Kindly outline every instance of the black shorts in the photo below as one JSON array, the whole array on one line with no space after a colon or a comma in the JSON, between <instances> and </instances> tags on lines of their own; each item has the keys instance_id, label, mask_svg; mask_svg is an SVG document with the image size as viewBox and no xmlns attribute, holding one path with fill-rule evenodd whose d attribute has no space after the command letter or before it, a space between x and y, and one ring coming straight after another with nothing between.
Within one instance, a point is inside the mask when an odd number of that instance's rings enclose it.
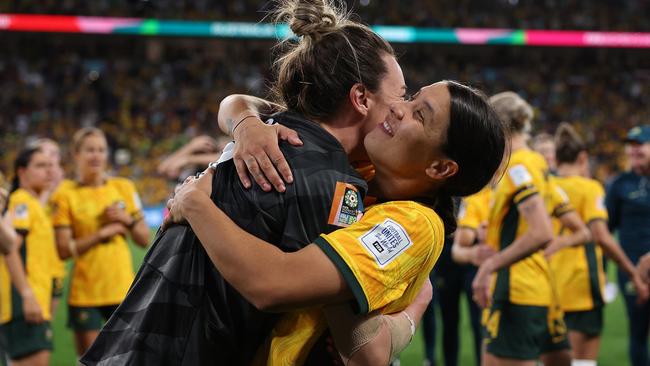
<instances>
[{"instance_id":1,"label":"black shorts","mask_svg":"<svg viewBox=\"0 0 650 366\"><path fill-rule=\"evenodd\" d=\"M485 309L483 315L484 342L487 347L487 352L497 357L524 360L537 360L541 354L569 348L565 327L562 318L556 319L557 312L553 311L549 312L549 308L544 306L537 306L519 305L508 302L495 302L489 309Z\"/></svg>"},{"instance_id":2,"label":"black shorts","mask_svg":"<svg viewBox=\"0 0 650 366\"><path fill-rule=\"evenodd\" d=\"M18 319L14 319L0 326L0 329L5 339L7 348L7 352L11 360L18 360L40 351L47 350L52 350L53 346L52 342L53 336L50 321L38 324L33 324L27 323L23 318Z\"/></svg>"},{"instance_id":3,"label":"black shorts","mask_svg":"<svg viewBox=\"0 0 650 366\"><path fill-rule=\"evenodd\" d=\"M589 336L597 336L601 335L603 328L603 307L599 306L591 310L584 311L568 312L565 313L565 320L569 330L579 332Z\"/></svg>"}]
</instances>

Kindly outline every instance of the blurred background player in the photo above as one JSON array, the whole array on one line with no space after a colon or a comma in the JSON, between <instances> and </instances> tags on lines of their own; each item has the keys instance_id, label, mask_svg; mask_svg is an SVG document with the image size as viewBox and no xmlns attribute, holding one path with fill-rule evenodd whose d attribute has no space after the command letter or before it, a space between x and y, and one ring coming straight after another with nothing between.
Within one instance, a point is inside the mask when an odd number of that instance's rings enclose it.
<instances>
[{"instance_id":1,"label":"blurred background player","mask_svg":"<svg viewBox=\"0 0 650 366\"><path fill-rule=\"evenodd\" d=\"M589 161L586 147L580 138L570 125L562 123L556 132L555 143L557 147L558 176L555 180L567 195L584 222L588 224L593 240L573 246L562 240L567 237L562 236L546 249L545 253L550 259L551 268L556 284L561 307L565 314L565 321L569 331L569 336L574 358L574 364L584 366L596 366L603 323L603 296L605 275L603 270L602 249L632 278L637 289L647 300L648 290L640 278L635 272L635 268L612 237L607 227L607 213L604 202L605 198L603 186L590 178Z\"/></svg>"},{"instance_id":2,"label":"blurred background player","mask_svg":"<svg viewBox=\"0 0 650 366\"><path fill-rule=\"evenodd\" d=\"M530 141L530 146L533 150L537 152L543 156L548 166L551 173L555 173L557 168L556 151L556 146L555 141L553 136L547 133L539 133L533 137Z\"/></svg>"},{"instance_id":3,"label":"blurred background player","mask_svg":"<svg viewBox=\"0 0 650 366\"><path fill-rule=\"evenodd\" d=\"M51 216L52 212L51 200L52 194L61 186L72 182L68 180L65 180L65 176L63 168L61 164L61 153L59 145L53 140L48 138L39 138L32 142L27 144L27 146L39 148L42 152L52 160L52 172L53 177L51 186L41 194L40 200L47 208L46 213ZM58 255L56 248L56 243L54 243L54 253L57 255L51 256L52 263L50 267L53 271L53 281L52 292L51 313L55 314L64 291L64 279L66 274L65 263Z\"/></svg>"},{"instance_id":4,"label":"blurred background player","mask_svg":"<svg viewBox=\"0 0 650 366\"><path fill-rule=\"evenodd\" d=\"M606 205L609 216L609 228L618 235L619 241L625 253L635 265L641 256L650 251L650 186L649 182L650 174L650 125L643 125L631 129L625 139L625 152L630 166L630 170L617 176L608 187L606 197ZM629 355L632 366L648 366L648 334L650 323L650 301L642 305L637 304L637 295L631 278L619 268L618 275L619 286L624 297L629 324Z\"/></svg>"},{"instance_id":5,"label":"blurred background player","mask_svg":"<svg viewBox=\"0 0 650 366\"><path fill-rule=\"evenodd\" d=\"M483 355L483 365L535 365L536 360L547 355L555 355L563 344L568 349L567 337L554 322L549 321L553 310L553 289L548 266L541 249L553 239L553 231L546 199L551 188L547 179L548 169L542 156L528 149L526 142L533 115L532 107L514 92L502 92L491 97L490 101L510 130L511 155L504 175L493 191L493 204L490 211L487 242L498 252L482 263L473 282L474 298L484 310L482 321L484 326L486 351ZM571 360L569 356L555 365L569 365Z\"/></svg>"},{"instance_id":6,"label":"blurred background player","mask_svg":"<svg viewBox=\"0 0 650 366\"><path fill-rule=\"evenodd\" d=\"M68 324L75 332L77 354L81 356L92 343L103 324L124 297L134 277L131 255L125 239L129 235L135 243L143 247L149 242L149 229L144 222L139 197L132 182L124 178L110 177L106 175L108 152L106 138L101 130L94 128L83 128L75 133L73 140L73 150L77 176L75 182L59 187L52 198L54 223L58 251L61 258L73 258L75 267L71 276L68 303Z\"/></svg>"},{"instance_id":7,"label":"blurred background player","mask_svg":"<svg viewBox=\"0 0 650 366\"><path fill-rule=\"evenodd\" d=\"M434 306L437 302L440 309L442 324L442 348L445 366L453 366L458 364L461 293L465 293L467 298L468 312L473 338L473 348L476 366L480 364L481 354L481 344L480 309L472 299L471 285L478 265L488 256L494 253L493 249L483 243L485 238L484 234L487 221L491 188L486 187L479 193L463 198L459 206L458 215L458 227L453 235L448 238L436 268L432 274L431 278L434 285L434 297L422 319L422 325L424 336L426 362L435 366L435 354L434 349L436 338L436 328Z\"/></svg>"},{"instance_id":8,"label":"blurred background player","mask_svg":"<svg viewBox=\"0 0 650 366\"><path fill-rule=\"evenodd\" d=\"M48 190L53 180L53 167L51 158L37 148L22 150L16 158L13 182L7 210L13 227L17 234L15 246L0 264L0 329L8 342L7 349L13 365L48 366L52 348L51 303L53 276L50 266L54 252L54 233L50 219L40 198L43 192Z\"/></svg>"}]
</instances>

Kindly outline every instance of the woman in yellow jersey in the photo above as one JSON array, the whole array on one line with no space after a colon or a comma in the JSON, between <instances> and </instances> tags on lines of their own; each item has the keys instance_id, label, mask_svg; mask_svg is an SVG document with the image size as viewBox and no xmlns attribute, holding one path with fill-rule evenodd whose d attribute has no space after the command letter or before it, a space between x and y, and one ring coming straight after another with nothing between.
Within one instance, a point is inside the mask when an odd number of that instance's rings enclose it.
<instances>
[{"instance_id":1,"label":"woman in yellow jersey","mask_svg":"<svg viewBox=\"0 0 650 366\"><path fill-rule=\"evenodd\" d=\"M404 309L415 297L440 253L445 233L455 230L453 212L443 210L452 195L463 196L477 192L490 181L501 163L506 141L502 124L484 99L470 89L453 82L442 82L423 88L412 100L393 104L388 118L365 137L365 147L376 169L376 177L370 184L383 203L370 207L359 222L349 227L321 237L312 244L294 253L286 253L248 234L231 222L209 199L211 176L183 186L171 204L173 217L187 219L215 264L224 277L255 305L270 310L343 303L353 299L353 307L362 314L379 314L394 313ZM341 339L350 338L355 324L365 317L339 318L341 307L331 306L324 309L330 328L345 359L354 355L353 364L387 364L387 353L393 346L387 327L378 327L364 353L347 349ZM299 344L305 340L295 339Z\"/></svg>"},{"instance_id":2,"label":"woman in yellow jersey","mask_svg":"<svg viewBox=\"0 0 650 366\"><path fill-rule=\"evenodd\" d=\"M6 340L9 355L13 365L48 365L52 344L51 316L50 309L52 286L52 273L49 267L53 253L50 249L54 244L54 234L50 220L39 198L42 192L48 189L52 182L53 172L51 159L38 149L31 148L19 153L15 164L15 174L7 211L17 235L16 245L0 264L0 327Z\"/></svg>"},{"instance_id":3,"label":"woman in yellow jersey","mask_svg":"<svg viewBox=\"0 0 650 366\"><path fill-rule=\"evenodd\" d=\"M483 358L483 365L534 365L537 359L548 354L558 354L558 344L565 343L562 348L569 349L560 329L549 322L553 297L549 270L541 249L553 239L548 200L550 189L547 178L548 169L542 156L528 149L526 143L533 115L532 107L516 94L512 92L504 92L491 97L490 101L504 122L509 126L512 151L506 172L494 189L488 225L487 241L498 253L483 262L478 271L473 284L475 300L485 309L484 318L486 351ZM558 364L570 364L570 357L565 350Z\"/></svg>"},{"instance_id":4,"label":"woman in yellow jersey","mask_svg":"<svg viewBox=\"0 0 650 366\"><path fill-rule=\"evenodd\" d=\"M60 186L69 183L64 178L64 172L61 163L61 154L59 145L54 140L47 138L41 138L33 142L33 146L40 148L42 152L52 160L53 168L53 182L50 188L42 193L40 199L43 204L46 205L48 214L51 215L51 209L50 200L53 194ZM58 255L55 245L51 248L54 254L51 256L52 262L50 267L53 271L54 280L53 280L51 313L54 315L63 294L63 289L65 273L65 266L64 262Z\"/></svg>"},{"instance_id":5,"label":"woman in yellow jersey","mask_svg":"<svg viewBox=\"0 0 650 366\"><path fill-rule=\"evenodd\" d=\"M58 251L61 258L71 258L75 261L70 282L68 324L75 332L77 352L81 356L92 343L104 322L124 297L134 277L131 255L126 240L128 234L136 244L145 247L149 239L149 230L144 221L139 198L133 183L126 178L108 177L107 172L108 150L106 138L101 130L94 128L83 128L75 133L73 140L73 149L77 180L58 189L52 197L54 226Z\"/></svg>"},{"instance_id":6,"label":"woman in yellow jersey","mask_svg":"<svg viewBox=\"0 0 650 366\"><path fill-rule=\"evenodd\" d=\"M602 266L602 250L618 264L633 280L640 297L647 299L648 291L641 279L635 272L634 267L610 233L607 224L608 215L604 204L605 194L601 184L590 177L587 149L582 140L570 125L562 123L556 133L556 157L558 166L556 182L567 194L572 204L589 227L592 234L593 241L579 243L579 246L572 246L564 241L557 240L544 251L551 258L550 262L556 283L561 307L564 311L574 358L584 366L596 365L603 323L603 290L605 275Z\"/></svg>"}]
</instances>

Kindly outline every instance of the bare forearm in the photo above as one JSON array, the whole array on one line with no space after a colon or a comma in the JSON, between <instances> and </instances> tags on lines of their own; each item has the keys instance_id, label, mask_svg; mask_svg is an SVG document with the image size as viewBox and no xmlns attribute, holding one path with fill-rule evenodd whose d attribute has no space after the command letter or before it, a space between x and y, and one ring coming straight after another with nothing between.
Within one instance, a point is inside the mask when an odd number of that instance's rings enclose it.
<instances>
[{"instance_id":1,"label":"bare forearm","mask_svg":"<svg viewBox=\"0 0 650 366\"><path fill-rule=\"evenodd\" d=\"M139 219L130 230L130 233L133 240L137 245L144 248L149 244L150 232L149 228L146 223L144 219Z\"/></svg>"},{"instance_id":2,"label":"bare forearm","mask_svg":"<svg viewBox=\"0 0 650 366\"><path fill-rule=\"evenodd\" d=\"M0 254L8 254L16 244L18 238L16 233L12 226L4 219L0 219Z\"/></svg>"},{"instance_id":3,"label":"bare forearm","mask_svg":"<svg viewBox=\"0 0 650 366\"><path fill-rule=\"evenodd\" d=\"M269 102L263 99L251 96L235 94L224 98L220 104L218 115L218 120L219 128L227 135L232 136L235 125L241 118L247 115L255 115L271 113L280 109L280 106Z\"/></svg>"},{"instance_id":4,"label":"bare forearm","mask_svg":"<svg viewBox=\"0 0 650 366\"><path fill-rule=\"evenodd\" d=\"M543 248L547 244L548 240L540 236L534 235L530 232L527 232L517 239L505 249L500 251L489 259L491 262L493 272L506 267L507 267L529 256L535 252Z\"/></svg>"},{"instance_id":5,"label":"bare forearm","mask_svg":"<svg viewBox=\"0 0 650 366\"><path fill-rule=\"evenodd\" d=\"M57 247L60 259L67 259L72 257L76 255L81 255L88 251L95 245L103 240L100 236L98 232L97 232L83 238L76 240L71 237L70 234L66 235L63 239L61 234L57 234ZM74 240L74 243L71 242ZM75 251L73 254L73 250Z\"/></svg>"},{"instance_id":6,"label":"bare forearm","mask_svg":"<svg viewBox=\"0 0 650 366\"><path fill-rule=\"evenodd\" d=\"M623 251L613 237L609 236L610 237L601 239L598 243L608 257L617 263L617 264L628 276L633 277L635 273L635 268L631 261Z\"/></svg>"},{"instance_id":7,"label":"bare forearm","mask_svg":"<svg viewBox=\"0 0 650 366\"><path fill-rule=\"evenodd\" d=\"M5 256L8 271L13 285L19 292L22 295L31 290L27 278L26 272L20 257L19 249L17 247Z\"/></svg>"}]
</instances>

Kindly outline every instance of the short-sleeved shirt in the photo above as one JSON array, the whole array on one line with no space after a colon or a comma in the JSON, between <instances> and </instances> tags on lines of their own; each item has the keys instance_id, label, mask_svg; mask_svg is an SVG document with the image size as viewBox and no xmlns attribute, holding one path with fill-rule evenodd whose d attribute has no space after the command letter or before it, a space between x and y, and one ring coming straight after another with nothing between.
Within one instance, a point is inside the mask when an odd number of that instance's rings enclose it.
<instances>
[{"instance_id":1,"label":"short-sleeved shirt","mask_svg":"<svg viewBox=\"0 0 650 366\"><path fill-rule=\"evenodd\" d=\"M27 191L21 188L13 192L9 197L8 210L12 218L12 226L23 238L20 255L27 277L28 282L42 311L45 320L51 320L50 308L53 276L50 266L52 255L56 255L54 231L49 217L38 199ZM23 319L22 299L16 288L11 283L5 260L0 260L0 325L15 319Z\"/></svg>"},{"instance_id":2,"label":"short-sleeved shirt","mask_svg":"<svg viewBox=\"0 0 650 366\"><path fill-rule=\"evenodd\" d=\"M604 304L602 294L605 278L602 261L602 249L593 242L588 242L581 245L563 249L552 256L550 263L557 286L559 301L564 311L587 311ZM604 189L600 183L594 180L578 176L556 177L557 184L564 190L583 221L588 224L595 220L602 220L607 221L608 217L604 201L605 197Z\"/></svg>"},{"instance_id":3,"label":"short-sleeved shirt","mask_svg":"<svg viewBox=\"0 0 650 366\"><path fill-rule=\"evenodd\" d=\"M111 177L105 179L104 183L98 186L88 186L76 182L62 186L52 196L52 220L55 228L71 228L72 238L76 240L93 235L109 223L105 216L106 208L116 203L122 206L134 219L139 220L143 215L139 197L132 182L124 178ZM97 244L74 260L74 267L71 278L68 303L73 306L82 306L86 307L114 305L122 301L134 277L131 254L124 236L116 235L105 242Z\"/></svg>"},{"instance_id":4,"label":"short-sleeved shirt","mask_svg":"<svg viewBox=\"0 0 650 366\"><path fill-rule=\"evenodd\" d=\"M259 311L223 279L212 263L190 227L179 225L158 233L126 298L105 326L93 345L80 361L88 365L116 363L146 365L197 365L217 363L228 365L248 365L281 315ZM281 143L280 147L292 169L294 180L284 193L262 191L258 185L246 190L240 182L232 160L225 160L216 167L211 200L241 228L287 252L296 251L314 241L319 235L354 223L362 210L361 203L368 186L350 164L343 148L335 138L320 126L289 111L273 116L275 121L297 131L304 144L300 148Z\"/></svg>"},{"instance_id":5,"label":"short-sleeved shirt","mask_svg":"<svg viewBox=\"0 0 650 366\"><path fill-rule=\"evenodd\" d=\"M475 194L462 199L458 214L458 227L469 228L467 229L477 230L483 222L487 222L489 218L490 206L492 195L492 188L487 187Z\"/></svg>"},{"instance_id":6,"label":"short-sleeved shirt","mask_svg":"<svg viewBox=\"0 0 650 366\"><path fill-rule=\"evenodd\" d=\"M650 209L650 177L639 175L631 171L621 174L612 181L607 190L606 199L606 205L609 215L609 225L612 232L617 231L621 247L633 263L637 263L639 258L650 251Z\"/></svg>"},{"instance_id":7,"label":"short-sleeved shirt","mask_svg":"<svg viewBox=\"0 0 650 366\"><path fill-rule=\"evenodd\" d=\"M520 217L517 206L529 198L538 195L544 199L546 207L550 210L553 205L548 201L551 196L549 192L548 169L543 157L537 153L526 149L519 149L512 154L506 172L495 188L493 194L493 204L491 208L488 226L487 243L496 250L502 250L506 248L527 231L528 225L523 217ZM531 254L508 267L500 270L494 275L492 285L494 301L505 301L520 305L547 306L551 304L552 294L548 264L541 250Z\"/></svg>"},{"instance_id":8,"label":"short-sleeved shirt","mask_svg":"<svg viewBox=\"0 0 650 366\"><path fill-rule=\"evenodd\" d=\"M360 313L393 313L403 310L414 300L442 252L444 241L444 229L441 219L431 208L412 201L395 201L371 206L359 222L347 228L320 236L315 242L337 267L354 295L354 308ZM275 327L264 355L254 365L300 365L304 363L310 349L327 327L322 312L311 309L286 315Z\"/></svg>"}]
</instances>

